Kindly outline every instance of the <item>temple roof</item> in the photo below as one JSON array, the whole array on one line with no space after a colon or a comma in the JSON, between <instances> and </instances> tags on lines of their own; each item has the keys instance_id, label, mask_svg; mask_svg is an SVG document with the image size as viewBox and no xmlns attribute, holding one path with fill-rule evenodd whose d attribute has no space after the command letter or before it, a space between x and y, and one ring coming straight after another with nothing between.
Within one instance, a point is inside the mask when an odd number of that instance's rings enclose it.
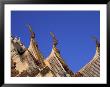
<instances>
[{"instance_id":1,"label":"temple roof","mask_svg":"<svg viewBox=\"0 0 110 87\"><path fill-rule=\"evenodd\" d=\"M35 34L32 30L32 28L28 23L28 27L31 34L30 40L30 44L28 48L28 49L33 55L36 59L36 61L39 61L40 66L43 67L45 65L43 59L44 61L44 58L39 49L38 46L37 42L35 40Z\"/></svg>"},{"instance_id":2,"label":"temple roof","mask_svg":"<svg viewBox=\"0 0 110 87\"><path fill-rule=\"evenodd\" d=\"M97 76L95 77L100 76L100 42L99 44L98 40L96 40L96 51L94 56L93 59L88 62L90 63L87 63L84 67L79 70L79 72L83 74L83 76L89 77L93 77Z\"/></svg>"}]
</instances>

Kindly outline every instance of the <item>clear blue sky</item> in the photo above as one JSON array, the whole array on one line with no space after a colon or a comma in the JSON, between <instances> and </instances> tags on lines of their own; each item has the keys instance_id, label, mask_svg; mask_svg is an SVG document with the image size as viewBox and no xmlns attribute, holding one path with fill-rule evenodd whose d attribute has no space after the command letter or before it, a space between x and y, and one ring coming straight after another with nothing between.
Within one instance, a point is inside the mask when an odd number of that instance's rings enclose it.
<instances>
[{"instance_id":1,"label":"clear blue sky","mask_svg":"<svg viewBox=\"0 0 110 87\"><path fill-rule=\"evenodd\" d=\"M95 53L95 43L92 39L92 38L90 37L95 36L100 40L100 12L98 11L12 11L11 14L11 32L13 36L17 36L21 38L21 40L27 48L29 46L30 38L30 34L27 27L26 28L26 24L30 24L32 27L32 28L36 35L36 40L38 43L41 53L46 57L48 57L51 51L52 47L52 38L50 34L50 32L54 32L55 35L58 40L58 47L61 53L62 58L64 59L66 63L73 72L77 72L78 71L87 63L91 60Z\"/></svg>"}]
</instances>

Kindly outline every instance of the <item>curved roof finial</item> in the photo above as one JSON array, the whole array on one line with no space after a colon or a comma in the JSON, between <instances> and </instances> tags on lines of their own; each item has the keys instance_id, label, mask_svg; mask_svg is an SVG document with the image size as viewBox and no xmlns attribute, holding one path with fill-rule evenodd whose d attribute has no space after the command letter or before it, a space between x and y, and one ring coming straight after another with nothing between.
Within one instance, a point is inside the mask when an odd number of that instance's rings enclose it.
<instances>
[{"instance_id":1,"label":"curved roof finial","mask_svg":"<svg viewBox=\"0 0 110 87\"><path fill-rule=\"evenodd\" d=\"M96 37L94 36L93 35L92 39L95 40L97 48L98 47L100 47L100 43Z\"/></svg>"},{"instance_id":2,"label":"curved roof finial","mask_svg":"<svg viewBox=\"0 0 110 87\"><path fill-rule=\"evenodd\" d=\"M30 24L25 25L28 27L31 34L31 38L35 38L35 34L32 30L32 26L31 28Z\"/></svg>"},{"instance_id":3,"label":"curved roof finial","mask_svg":"<svg viewBox=\"0 0 110 87\"><path fill-rule=\"evenodd\" d=\"M51 35L53 39L53 44L55 47L58 43L58 41L55 36L53 32L50 32Z\"/></svg>"}]
</instances>

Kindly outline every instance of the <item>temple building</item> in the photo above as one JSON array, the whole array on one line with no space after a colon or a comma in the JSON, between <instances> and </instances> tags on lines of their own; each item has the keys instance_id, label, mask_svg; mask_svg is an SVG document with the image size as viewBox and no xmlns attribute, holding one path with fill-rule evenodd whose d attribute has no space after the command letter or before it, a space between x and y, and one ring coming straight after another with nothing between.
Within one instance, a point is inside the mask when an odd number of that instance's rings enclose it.
<instances>
[{"instance_id":1,"label":"temple building","mask_svg":"<svg viewBox=\"0 0 110 87\"><path fill-rule=\"evenodd\" d=\"M96 39L96 52L92 60L82 68L79 72L83 74L84 77L89 77L87 76L92 77L99 77L100 75L100 45L98 41Z\"/></svg>"},{"instance_id":2,"label":"temple building","mask_svg":"<svg viewBox=\"0 0 110 87\"><path fill-rule=\"evenodd\" d=\"M44 57L40 51L39 48L38 44L35 39L35 34L32 30L31 26L29 24L28 26L30 33L30 44L28 48L26 48L22 42L21 43L20 38L15 37L11 37L11 76L14 77L99 77L100 75L100 44L96 39L96 52L94 56L91 61L87 64L80 70L76 73L75 73L71 70L70 70L68 66L62 57L61 57L59 49L57 47L58 42L55 36L51 31L50 33L52 37L53 41L53 43L52 50L50 54L47 58L44 58Z\"/></svg>"}]
</instances>

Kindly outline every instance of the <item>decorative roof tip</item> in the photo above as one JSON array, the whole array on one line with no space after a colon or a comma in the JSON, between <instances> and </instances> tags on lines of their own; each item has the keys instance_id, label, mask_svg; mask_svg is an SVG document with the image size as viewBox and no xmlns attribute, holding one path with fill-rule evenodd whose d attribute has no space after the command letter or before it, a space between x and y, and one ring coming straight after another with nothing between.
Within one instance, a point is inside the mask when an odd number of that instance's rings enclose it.
<instances>
[{"instance_id":1,"label":"decorative roof tip","mask_svg":"<svg viewBox=\"0 0 110 87\"><path fill-rule=\"evenodd\" d=\"M94 39L96 43L96 47L100 47L100 43L96 37L95 36L91 37L93 38L93 41Z\"/></svg>"},{"instance_id":2,"label":"decorative roof tip","mask_svg":"<svg viewBox=\"0 0 110 87\"><path fill-rule=\"evenodd\" d=\"M31 38L35 38L35 34L32 30L32 28L30 24L26 24L27 28L28 27L31 34Z\"/></svg>"},{"instance_id":3,"label":"decorative roof tip","mask_svg":"<svg viewBox=\"0 0 110 87\"><path fill-rule=\"evenodd\" d=\"M53 44L55 47L58 43L58 41L55 36L53 32L50 32L51 35L53 40Z\"/></svg>"}]
</instances>

